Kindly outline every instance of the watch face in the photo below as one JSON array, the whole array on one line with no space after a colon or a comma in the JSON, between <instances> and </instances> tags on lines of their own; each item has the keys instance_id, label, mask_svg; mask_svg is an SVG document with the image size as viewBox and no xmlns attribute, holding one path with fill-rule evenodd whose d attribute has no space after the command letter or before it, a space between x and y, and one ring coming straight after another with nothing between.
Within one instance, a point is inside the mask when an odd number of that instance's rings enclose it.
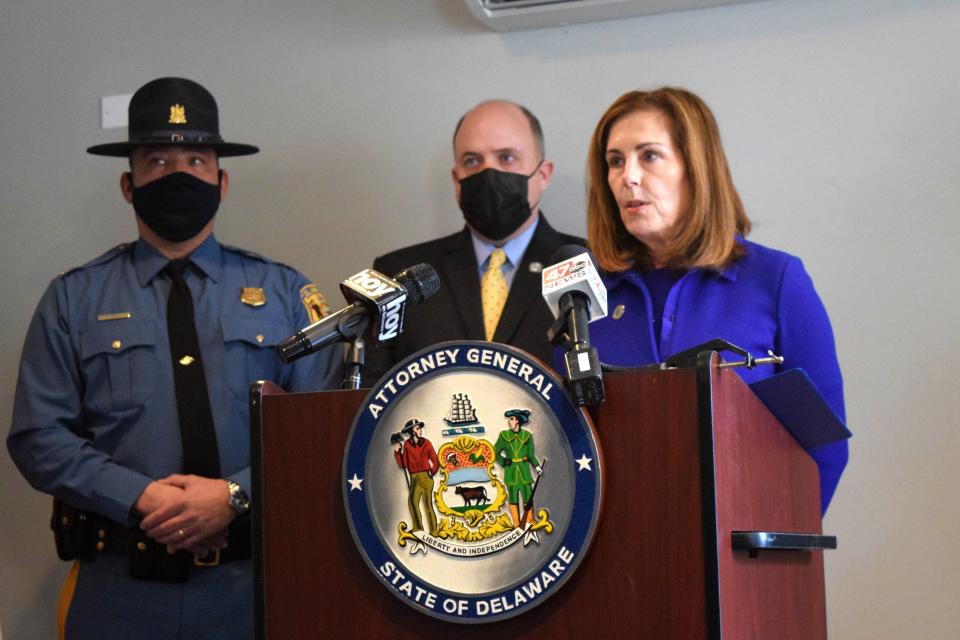
<instances>
[{"instance_id":1,"label":"watch face","mask_svg":"<svg viewBox=\"0 0 960 640\"><path fill-rule=\"evenodd\" d=\"M239 513L244 513L249 509L250 503L249 499L240 485L232 481L228 483L230 495L229 500L229 506Z\"/></svg>"}]
</instances>

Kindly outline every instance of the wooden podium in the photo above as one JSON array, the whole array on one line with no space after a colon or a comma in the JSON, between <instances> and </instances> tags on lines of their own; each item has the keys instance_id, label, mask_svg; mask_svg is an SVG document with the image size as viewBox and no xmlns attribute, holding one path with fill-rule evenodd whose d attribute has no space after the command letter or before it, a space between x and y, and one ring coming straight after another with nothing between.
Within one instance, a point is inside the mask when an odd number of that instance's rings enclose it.
<instances>
[{"instance_id":1,"label":"wooden podium","mask_svg":"<svg viewBox=\"0 0 960 640\"><path fill-rule=\"evenodd\" d=\"M366 390L287 394L268 382L253 386L251 397L254 545L257 638L272 640L295 638L423 638L427 637L542 638L765 638L809 640L826 637L823 555L816 542L821 531L817 466L732 370L718 368L714 354L704 353L697 368L606 375L607 401L592 412L605 467L603 511L590 552L570 580L543 604L515 618L487 624L463 625L435 619L410 608L388 590L365 564L351 536L344 511L341 464L350 425Z\"/></svg>"}]
</instances>

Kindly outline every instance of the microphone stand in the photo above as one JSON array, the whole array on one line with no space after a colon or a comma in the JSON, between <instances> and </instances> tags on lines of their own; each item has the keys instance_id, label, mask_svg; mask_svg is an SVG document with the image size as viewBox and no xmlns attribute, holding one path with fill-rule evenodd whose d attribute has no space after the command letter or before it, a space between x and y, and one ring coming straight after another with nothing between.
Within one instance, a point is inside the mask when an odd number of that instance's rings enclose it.
<instances>
[{"instance_id":1,"label":"microphone stand","mask_svg":"<svg viewBox=\"0 0 960 640\"><path fill-rule=\"evenodd\" d=\"M365 340L361 337L357 337L350 342L350 346L345 355L345 368L344 377L341 383L341 389L349 389L356 390L360 388L361 384L361 368L365 360Z\"/></svg>"},{"instance_id":2,"label":"microphone stand","mask_svg":"<svg viewBox=\"0 0 960 640\"><path fill-rule=\"evenodd\" d=\"M560 297L558 318L548 331L548 340L555 345L565 344L566 350L564 357L567 385L573 396L574 400L578 406L595 405L602 403L605 398L601 367L597 350L590 345L588 328L589 300L584 297L578 297L569 292ZM578 306L581 312L577 314Z\"/></svg>"}]
</instances>

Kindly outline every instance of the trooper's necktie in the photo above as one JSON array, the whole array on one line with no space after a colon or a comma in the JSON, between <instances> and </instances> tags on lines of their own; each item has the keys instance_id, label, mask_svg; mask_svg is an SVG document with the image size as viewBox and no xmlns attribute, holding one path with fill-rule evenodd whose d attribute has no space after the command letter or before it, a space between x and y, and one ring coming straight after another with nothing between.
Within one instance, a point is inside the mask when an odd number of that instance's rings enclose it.
<instances>
[{"instance_id":1,"label":"trooper's necktie","mask_svg":"<svg viewBox=\"0 0 960 640\"><path fill-rule=\"evenodd\" d=\"M506 256L502 248L496 248L489 257L487 267L481 279L481 295L483 311L483 317L486 340L492 340L501 314L508 295L508 288L503 272L502 267L506 261Z\"/></svg>"},{"instance_id":2,"label":"trooper's necktie","mask_svg":"<svg viewBox=\"0 0 960 640\"><path fill-rule=\"evenodd\" d=\"M183 472L211 478L220 478L219 455L208 391L195 323L193 300L183 275L189 264L187 260L173 260L163 270L172 280L167 306L167 323L174 378L175 391L184 460Z\"/></svg>"}]
</instances>

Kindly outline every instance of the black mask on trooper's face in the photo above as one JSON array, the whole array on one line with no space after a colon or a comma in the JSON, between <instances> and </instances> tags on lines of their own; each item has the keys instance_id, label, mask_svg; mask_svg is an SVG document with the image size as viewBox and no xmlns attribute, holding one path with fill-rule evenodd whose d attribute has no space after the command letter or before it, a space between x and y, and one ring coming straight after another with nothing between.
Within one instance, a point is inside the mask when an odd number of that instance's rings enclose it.
<instances>
[{"instance_id":1,"label":"black mask on trooper's face","mask_svg":"<svg viewBox=\"0 0 960 640\"><path fill-rule=\"evenodd\" d=\"M218 184L211 184L185 172L175 172L138 187L133 187L132 175L128 174L133 193L133 206L136 213L153 232L171 242L182 242L194 237L206 226L217 212L220 202L222 174L218 174Z\"/></svg>"},{"instance_id":2,"label":"black mask on trooper's face","mask_svg":"<svg viewBox=\"0 0 960 640\"><path fill-rule=\"evenodd\" d=\"M539 166L529 175L501 171L489 168L466 177L460 180L460 207L467 223L480 234L492 240L500 240L507 237L517 230L529 217L531 213L528 197L528 180L539 170Z\"/></svg>"}]
</instances>

